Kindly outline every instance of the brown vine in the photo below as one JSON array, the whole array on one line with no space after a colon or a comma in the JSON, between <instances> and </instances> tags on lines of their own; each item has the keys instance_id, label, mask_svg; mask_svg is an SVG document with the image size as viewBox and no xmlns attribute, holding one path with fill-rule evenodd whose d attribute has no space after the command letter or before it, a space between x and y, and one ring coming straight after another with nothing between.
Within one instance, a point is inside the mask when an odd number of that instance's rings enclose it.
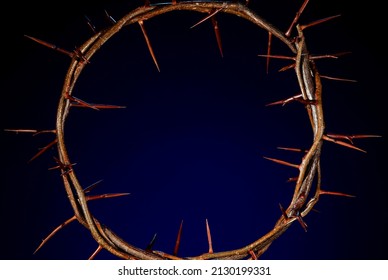
<instances>
[{"instance_id":1,"label":"brown vine","mask_svg":"<svg viewBox=\"0 0 388 280\"><path fill-rule=\"evenodd\" d=\"M32 37L26 36L39 43L69 55L72 59L65 78L57 109L56 124L55 130L43 131L17 129L9 131L34 133L49 132L55 134L55 140L33 157L34 159L53 145L57 145L58 156L56 169L60 170L66 192L74 213L72 217L57 228L42 242L38 249L59 230L71 222L76 220L90 231L98 246L97 251L89 258L93 258L97 253L103 249L122 259L189 259L193 260L228 259L257 259L269 248L273 241L280 237L296 220L305 230L307 226L303 219L313 208L321 196L327 194L331 195L350 196L342 193L325 191L321 189L321 175L320 160L323 141L330 141L354 149L363 151L352 144L351 139L373 137L377 135L341 135L325 134L324 112L322 106L322 92L321 77L314 60L319 58L309 54L303 31L307 28L334 18L330 17L307 25L300 25L298 21L301 14L309 1L305 0L288 30L284 32L272 25L249 8L247 1L243 3L233 2L196 1L182 2L173 1L169 3L154 5L148 3L128 13L123 17L116 21L112 19L113 26L96 33L74 52L68 52L48 43ZM206 220L209 245L209 252L196 256L178 257L176 253L180 242L180 232L178 236L176 246L173 254L152 250L152 246L146 249L140 249L123 240L110 229L98 221L89 210L88 201L96 199L125 195L125 193L94 196L88 196L89 188L84 188L79 182L65 143L65 124L72 107L87 107L95 109L106 109L123 108L119 106L89 103L72 96L75 85L83 70L96 52L117 33L124 28L133 24L140 24L150 52L158 69L158 65L146 32L142 23L150 19L170 12L183 10L207 14L204 20L211 20L215 29L219 47L222 55L222 47L217 32L218 27L214 18L217 13L225 13L240 17L267 31L269 35L268 52L264 57L268 59L273 58L289 59L294 62L287 69L294 68L301 94L281 101L275 102L269 105L284 104L293 101L298 101L304 104L309 118L312 131L312 144L305 152L300 164L292 164L278 159L270 158L266 159L296 168L299 172L298 177L293 179L295 183L294 192L289 204L285 209L280 205L279 217L272 229L261 237L243 247L228 251L217 252L213 251L209 225ZM270 54L271 41L274 37L280 40L293 53L293 57L286 57ZM295 31L295 37L290 36Z\"/></svg>"}]
</instances>

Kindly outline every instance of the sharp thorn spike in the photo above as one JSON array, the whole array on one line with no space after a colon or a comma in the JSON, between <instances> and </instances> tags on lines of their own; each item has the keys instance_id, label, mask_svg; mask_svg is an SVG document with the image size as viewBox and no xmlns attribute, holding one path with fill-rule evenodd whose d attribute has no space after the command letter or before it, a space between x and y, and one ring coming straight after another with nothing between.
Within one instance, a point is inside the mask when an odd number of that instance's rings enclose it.
<instances>
[{"instance_id":1,"label":"sharp thorn spike","mask_svg":"<svg viewBox=\"0 0 388 280\"><path fill-rule=\"evenodd\" d=\"M190 27L190 29L192 29L201 24L207 20L213 17L223 9L225 5L222 5L224 6L212 12L207 16L195 24Z\"/></svg>"},{"instance_id":2,"label":"sharp thorn spike","mask_svg":"<svg viewBox=\"0 0 388 280\"><path fill-rule=\"evenodd\" d=\"M352 82L357 82L357 80L342 78L328 76L324 75L320 75L320 77L326 79L339 81Z\"/></svg>"},{"instance_id":3,"label":"sharp thorn spike","mask_svg":"<svg viewBox=\"0 0 388 280\"><path fill-rule=\"evenodd\" d=\"M111 194L105 194L89 196L86 196L86 200L88 201L101 199L112 198L124 196L130 195L130 193L113 193Z\"/></svg>"},{"instance_id":4,"label":"sharp thorn spike","mask_svg":"<svg viewBox=\"0 0 388 280\"><path fill-rule=\"evenodd\" d=\"M319 195L328 195L341 196L353 198L356 197L356 196L340 192L327 191L321 190L319 191Z\"/></svg>"},{"instance_id":5,"label":"sharp thorn spike","mask_svg":"<svg viewBox=\"0 0 388 280\"><path fill-rule=\"evenodd\" d=\"M300 8L296 14L291 24L285 34L288 37L290 37L291 32L293 28L298 21L300 17L303 12L309 1L310 0L305 0Z\"/></svg>"},{"instance_id":6,"label":"sharp thorn spike","mask_svg":"<svg viewBox=\"0 0 388 280\"><path fill-rule=\"evenodd\" d=\"M265 157L264 158L266 159L274 162L280 164L292 167L299 169L299 165L294 164L281 160L273 158Z\"/></svg>"},{"instance_id":7,"label":"sharp thorn spike","mask_svg":"<svg viewBox=\"0 0 388 280\"><path fill-rule=\"evenodd\" d=\"M88 259L89 260L93 260L97 255L97 254L104 248L100 245L99 244L97 248Z\"/></svg>"},{"instance_id":8,"label":"sharp thorn spike","mask_svg":"<svg viewBox=\"0 0 388 280\"><path fill-rule=\"evenodd\" d=\"M152 251L152 249L156 241L157 235L157 233L155 233L149 244L147 246L145 250L148 251Z\"/></svg>"},{"instance_id":9,"label":"sharp thorn spike","mask_svg":"<svg viewBox=\"0 0 388 280\"><path fill-rule=\"evenodd\" d=\"M105 9L104 11L106 16L111 23L114 24L116 23L116 20L111 16L109 14Z\"/></svg>"},{"instance_id":10,"label":"sharp thorn spike","mask_svg":"<svg viewBox=\"0 0 388 280\"><path fill-rule=\"evenodd\" d=\"M57 143L57 138L51 142L43 148L31 158L28 162L29 163L36 159L37 158L41 155L48 150Z\"/></svg>"},{"instance_id":11,"label":"sharp thorn spike","mask_svg":"<svg viewBox=\"0 0 388 280\"><path fill-rule=\"evenodd\" d=\"M179 249L180 245L181 239L183 228L183 219L180 224L180 225L177 236L174 249L173 254L175 256L179 255L178 254Z\"/></svg>"},{"instance_id":12,"label":"sharp thorn spike","mask_svg":"<svg viewBox=\"0 0 388 280\"><path fill-rule=\"evenodd\" d=\"M328 21L341 16L342 15L336 15L328 17L321 19L317 20L310 23L309 24L301 25L301 29L303 30L309 27L311 27Z\"/></svg>"},{"instance_id":13,"label":"sharp thorn spike","mask_svg":"<svg viewBox=\"0 0 388 280\"><path fill-rule=\"evenodd\" d=\"M212 243L212 239L211 235L210 228L208 221L208 219L206 219L206 229L207 233L208 245L209 248L208 253L210 253L210 254L214 252L213 250Z\"/></svg>"},{"instance_id":14,"label":"sharp thorn spike","mask_svg":"<svg viewBox=\"0 0 388 280\"><path fill-rule=\"evenodd\" d=\"M266 72L268 75L269 71L269 65L271 54L272 35L272 33L270 32L268 32L268 40L267 49L266 66Z\"/></svg>"},{"instance_id":15,"label":"sharp thorn spike","mask_svg":"<svg viewBox=\"0 0 388 280\"><path fill-rule=\"evenodd\" d=\"M88 186L84 189L84 193L88 193L94 189L97 185L103 181L102 179L100 180L99 180Z\"/></svg>"},{"instance_id":16,"label":"sharp thorn spike","mask_svg":"<svg viewBox=\"0 0 388 280\"><path fill-rule=\"evenodd\" d=\"M96 29L91 20L85 15L86 16L84 16L86 20L88 25L92 31L93 33L97 33Z\"/></svg>"},{"instance_id":17,"label":"sharp thorn spike","mask_svg":"<svg viewBox=\"0 0 388 280\"><path fill-rule=\"evenodd\" d=\"M158 71L159 73L160 71L160 69L155 55L150 41L146 31L144 25L143 21L138 21L138 22L140 26L144 37L149 51L151 55L155 65Z\"/></svg>"},{"instance_id":18,"label":"sharp thorn spike","mask_svg":"<svg viewBox=\"0 0 388 280\"><path fill-rule=\"evenodd\" d=\"M58 226L45 238L43 240L34 252L34 254L39 250L41 249L44 244L56 234L59 230L63 228L71 222L76 220L76 216L74 214L74 216L67 220L65 222Z\"/></svg>"},{"instance_id":19,"label":"sharp thorn spike","mask_svg":"<svg viewBox=\"0 0 388 280\"><path fill-rule=\"evenodd\" d=\"M223 57L223 52L221 36L220 31L218 26L218 22L214 16L211 19L217 42L218 47L220 52L221 57Z\"/></svg>"}]
</instances>

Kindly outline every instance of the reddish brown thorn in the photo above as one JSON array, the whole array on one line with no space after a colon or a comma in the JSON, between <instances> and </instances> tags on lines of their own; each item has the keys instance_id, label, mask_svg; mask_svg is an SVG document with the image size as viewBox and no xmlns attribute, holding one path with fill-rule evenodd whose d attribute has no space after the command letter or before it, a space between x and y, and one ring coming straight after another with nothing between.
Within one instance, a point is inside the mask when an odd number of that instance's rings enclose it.
<instances>
[{"instance_id":1,"label":"reddish brown thorn","mask_svg":"<svg viewBox=\"0 0 388 280\"><path fill-rule=\"evenodd\" d=\"M296 217L300 225L301 225L305 232L307 232L307 224L305 223L299 213Z\"/></svg>"},{"instance_id":2,"label":"reddish brown thorn","mask_svg":"<svg viewBox=\"0 0 388 280\"><path fill-rule=\"evenodd\" d=\"M177 4L177 0L172 0L172 4L174 5Z\"/></svg>"},{"instance_id":3,"label":"reddish brown thorn","mask_svg":"<svg viewBox=\"0 0 388 280\"><path fill-rule=\"evenodd\" d=\"M41 155L57 143L57 138L51 142L43 148L37 153L28 161L30 163L31 162Z\"/></svg>"},{"instance_id":4,"label":"reddish brown thorn","mask_svg":"<svg viewBox=\"0 0 388 280\"><path fill-rule=\"evenodd\" d=\"M143 1L145 2L144 6L147 7L151 6L150 5L150 1L148 0Z\"/></svg>"},{"instance_id":5,"label":"reddish brown thorn","mask_svg":"<svg viewBox=\"0 0 388 280\"><path fill-rule=\"evenodd\" d=\"M329 76L321 75L319 76L322 78L332 80L342 81L349 82L357 82L357 81L352 79L338 78Z\"/></svg>"},{"instance_id":6,"label":"reddish brown thorn","mask_svg":"<svg viewBox=\"0 0 388 280\"><path fill-rule=\"evenodd\" d=\"M282 72L286 71L290 69L294 69L296 65L297 64L293 63L292 64L285 66L279 69L278 72Z\"/></svg>"},{"instance_id":7,"label":"reddish brown thorn","mask_svg":"<svg viewBox=\"0 0 388 280\"><path fill-rule=\"evenodd\" d=\"M177 236L174 249L173 254L175 256L177 256L180 245L182 233L183 227L183 219L180 224L180 225Z\"/></svg>"},{"instance_id":8,"label":"reddish brown thorn","mask_svg":"<svg viewBox=\"0 0 388 280\"><path fill-rule=\"evenodd\" d=\"M319 193L319 195L330 195L341 196L354 198L356 196L348 194L339 192L327 191L320 190Z\"/></svg>"},{"instance_id":9,"label":"reddish brown thorn","mask_svg":"<svg viewBox=\"0 0 388 280\"><path fill-rule=\"evenodd\" d=\"M26 37L42 45L55 50L62 53L67 55L71 57L73 57L73 52L68 51L58 47L55 45L44 41L33 37L32 36L24 35Z\"/></svg>"},{"instance_id":10,"label":"reddish brown thorn","mask_svg":"<svg viewBox=\"0 0 388 280\"><path fill-rule=\"evenodd\" d=\"M100 244L95 251L93 253L88 259L89 260L93 260L96 256L103 248Z\"/></svg>"},{"instance_id":11,"label":"reddish brown thorn","mask_svg":"<svg viewBox=\"0 0 388 280\"><path fill-rule=\"evenodd\" d=\"M199 25L207 20L211 18L218 13L223 9L224 9L225 4L224 6L212 12L207 16L203 19L198 22L190 27L190 29L191 29Z\"/></svg>"},{"instance_id":12,"label":"reddish brown thorn","mask_svg":"<svg viewBox=\"0 0 388 280\"><path fill-rule=\"evenodd\" d=\"M266 70L267 75L269 72L269 65L271 50L272 37L272 33L270 32L268 32L268 38L267 49Z\"/></svg>"},{"instance_id":13,"label":"reddish brown thorn","mask_svg":"<svg viewBox=\"0 0 388 280\"><path fill-rule=\"evenodd\" d=\"M292 22L290 26L286 32L285 34L288 38L289 37L292 30L292 29L295 25L299 19L302 13L307 5L309 1L310 0L305 0L301 7L296 14L293 21Z\"/></svg>"},{"instance_id":14,"label":"reddish brown thorn","mask_svg":"<svg viewBox=\"0 0 388 280\"><path fill-rule=\"evenodd\" d=\"M290 102L295 101L300 101L298 100L302 99L302 94L298 94L300 95L296 95L289 98L278 101L273 102L266 105L266 106L281 105L283 106Z\"/></svg>"},{"instance_id":15,"label":"reddish brown thorn","mask_svg":"<svg viewBox=\"0 0 388 280\"><path fill-rule=\"evenodd\" d=\"M56 130L41 130L25 129L4 129L4 131L13 132L17 133L15 134L22 133L33 133L33 136L35 136L39 134L48 133L52 133L56 134Z\"/></svg>"},{"instance_id":16,"label":"reddish brown thorn","mask_svg":"<svg viewBox=\"0 0 388 280\"><path fill-rule=\"evenodd\" d=\"M298 177L292 177L288 179L287 182L294 182L298 180Z\"/></svg>"},{"instance_id":17,"label":"reddish brown thorn","mask_svg":"<svg viewBox=\"0 0 388 280\"><path fill-rule=\"evenodd\" d=\"M89 103L88 102L89 106L85 106L84 104L76 103L72 103L71 106L74 107L86 107L98 110L101 109L119 109L126 108L126 106L113 105L103 104L95 104Z\"/></svg>"},{"instance_id":18,"label":"reddish brown thorn","mask_svg":"<svg viewBox=\"0 0 388 280\"><path fill-rule=\"evenodd\" d=\"M138 21L138 22L140 26L144 37L149 51L151 55L155 65L158 71L160 72L160 69L154 53L152 46L146 31L144 25L143 21L142 20Z\"/></svg>"},{"instance_id":19,"label":"reddish brown thorn","mask_svg":"<svg viewBox=\"0 0 388 280\"><path fill-rule=\"evenodd\" d=\"M251 259L256 260L258 259L254 251L253 250L249 250L249 254L251 255Z\"/></svg>"},{"instance_id":20,"label":"reddish brown thorn","mask_svg":"<svg viewBox=\"0 0 388 280\"><path fill-rule=\"evenodd\" d=\"M322 138L323 139L327 141L333 142L333 143L344 146L345 147L353 149L366 153L366 151L355 146L346 142L340 141L342 140L337 140L333 138L326 136L328 135L323 135Z\"/></svg>"},{"instance_id":21,"label":"reddish brown thorn","mask_svg":"<svg viewBox=\"0 0 388 280\"><path fill-rule=\"evenodd\" d=\"M208 253L213 253L212 240L211 236L210 227L208 221L208 219L206 219L206 229L207 233L208 245L209 248Z\"/></svg>"},{"instance_id":22,"label":"reddish brown thorn","mask_svg":"<svg viewBox=\"0 0 388 280\"><path fill-rule=\"evenodd\" d=\"M73 107L73 104L75 104L79 107L84 107L91 108L96 110L100 110L99 109L91 104L84 101L80 99L70 95L71 94L66 93L65 98L75 103L71 104Z\"/></svg>"},{"instance_id":23,"label":"reddish brown thorn","mask_svg":"<svg viewBox=\"0 0 388 280\"><path fill-rule=\"evenodd\" d=\"M223 51L221 38L220 31L218 26L218 22L214 16L211 19L217 42L218 47L220 52L221 57L223 57Z\"/></svg>"},{"instance_id":24,"label":"reddish brown thorn","mask_svg":"<svg viewBox=\"0 0 388 280\"><path fill-rule=\"evenodd\" d=\"M267 157L263 157L266 159L277 163L280 164L292 167L299 169L299 165L294 164L281 160Z\"/></svg>"},{"instance_id":25,"label":"reddish brown thorn","mask_svg":"<svg viewBox=\"0 0 388 280\"><path fill-rule=\"evenodd\" d=\"M268 55L270 54L263 55L259 55L261 54L257 55L260 57L273 58L287 60L295 60L295 57L286 56L282 55Z\"/></svg>"},{"instance_id":26,"label":"reddish brown thorn","mask_svg":"<svg viewBox=\"0 0 388 280\"><path fill-rule=\"evenodd\" d=\"M279 206L283 216L285 220L288 220L289 218L285 210L281 204L279 202Z\"/></svg>"},{"instance_id":27,"label":"reddish brown thorn","mask_svg":"<svg viewBox=\"0 0 388 280\"><path fill-rule=\"evenodd\" d=\"M112 198L124 196L131 194L129 193L113 193L111 194L105 194L89 196L86 196L86 200L88 201L101 199Z\"/></svg>"},{"instance_id":28,"label":"reddish brown thorn","mask_svg":"<svg viewBox=\"0 0 388 280\"><path fill-rule=\"evenodd\" d=\"M313 26L326 22L335 18L339 17L341 15L335 15L333 16L328 17L321 19L317 20L310 23L309 24L301 25L301 29L303 30L309 27Z\"/></svg>"},{"instance_id":29,"label":"reddish brown thorn","mask_svg":"<svg viewBox=\"0 0 388 280\"><path fill-rule=\"evenodd\" d=\"M309 56L310 61L311 60L314 60L328 58L332 58L336 59L343 55L349 54L352 52L341 52L341 53L325 55L313 55Z\"/></svg>"},{"instance_id":30,"label":"reddish brown thorn","mask_svg":"<svg viewBox=\"0 0 388 280\"><path fill-rule=\"evenodd\" d=\"M34 252L34 254L51 238L61 229L73 221L76 220L76 216L73 216L57 227L45 238Z\"/></svg>"},{"instance_id":31,"label":"reddish brown thorn","mask_svg":"<svg viewBox=\"0 0 388 280\"><path fill-rule=\"evenodd\" d=\"M88 186L84 189L84 193L88 193L94 189L99 183L103 181L104 180L100 180Z\"/></svg>"},{"instance_id":32,"label":"reddish brown thorn","mask_svg":"<svg viewBox=\"0 0 388 280\"><path fill-rule=\"evenodd\" d=\"M116 23L116 20L111 16L109 14L105 9L104 11L106 16L111 23L114 24Z\"/></svg>"},{"instance_id":33,"label":"reddish brown thorn","mask_svg":"<svg viewBox=\"0 0 388 280\"><path fill-rule=\"evenodd\" d=\"M280 147L277 147L277 149L285 150L290 151L297 152L306 153L309 151L307 150L306 150L298 148L281 147Z\"/></svg>"},{"instance_id":34,"label":"reddish brown thorn","mask_svg":"<svg viewBox=\"0 0 388 280\"><path fill-rule=\"evenodd\" d=\"M88 25L92 31L93 33L97 33L95 26L93 24L89 18L85 15L85 19L86 19Z\"/></svg>"},{"instance_id":35,"label":"reddish brown thorn","mask_svg":"<svg viewBox=\"0 0 388 280\"><path fill-rule=\"evenodd\" d=\"M327 133L326 136L331 138L338 139L343 139L347 140L351 143L353 144L353 139L370 138L376 138L383 137L380 135L375 135L365 134L353 135L349 135L331 134Z\"/></svg>"},{"instance_id":36,"label":"reddish brown thorn","mask_svg":"<svg viewBox=\"0 0 388 280\"><path fill-rule=\"evenodd\" d=\"M152 249L156 241L157 236L156 232L153 237L147 246L145 250L148 251L152 251Z\"/></svg>"},{"instance_id":37,"label":"reddish brown thorn","mask_svg":"<svg viewBox=\"0 0 388 280\"><path fill-rule=\"evenodd\" d=\"M78 49L77 49L72 52L66 50L58 47L55 45L44 41L33 37L32 36L24 35L26 37L44 46L48 47L57 51L64 54L68 55L69 57L78 59L80 61L85 62L89 62L84 56L80 50Z\"/></svg>"},{"instance_id":38,"label":"reddish brown thorn","mask_svg":"<svg viewBox=\"0 0 388 280\"><path fill-rule=\"evenodd\" d=\"M71 173L73 169L72 166L73 166L77 163L67 165L61 162L58 158L54 157L54 159L58 164L59 165L49 168L49 170L60 169L62 171L61 176L68 174L70 171Z\"/></svg>"}]
</instances>

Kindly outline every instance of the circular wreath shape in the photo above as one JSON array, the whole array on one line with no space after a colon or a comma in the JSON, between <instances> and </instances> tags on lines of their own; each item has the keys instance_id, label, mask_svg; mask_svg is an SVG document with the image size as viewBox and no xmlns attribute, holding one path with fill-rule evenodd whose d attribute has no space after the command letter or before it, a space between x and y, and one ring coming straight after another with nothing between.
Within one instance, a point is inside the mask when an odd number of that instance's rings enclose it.
<instances>
[{"instance_id":1,"label":"circular wreath shape","mask_svg":"<svg viewBox=\"0 0 388 280\"><path fill-rule=\"evenodd\" d=\"M319 199L320 195L329 193L321 190L321 178L320 159L323 140L335 141L325 134L325 127L321 96L322 92L321 77L317 69L313 58L308 52L303 31L308 26L301 26L296 22L308 1L305 1L287 32L283 32L252 11L247 5L236 2L225 2L203 1L182 2L172 1L172 3L152 4L147 3L143 6L131 11L118 20L112 20L112 25L104 30L97 32L71 54L72 60L65 77L57 110L55 135L58 154L56 160L60 169L66 192L74 213L74 217L68 220L65 224L75 220L88 229L98 244L98 248L92 258L103 248L121 259L190 259L194 260L227 259L257 259L269 248L273 241L279 237L296 221L306 230L306 226L303 219L313 208ZM103 45L124 28L133 24L139 24L146 39L149 49L157 67L157 63L145 32L143 24L147 20L173 11L191 11L205 14L203 21L211 20L217 13L224 13L239 17L252 23L269 34L269 43L272 38L277 38L292 52L293 56L288 58L293 61L291 67L295 72L300 94L279 102L284 104L291 101L297 101L303 104L309 119L313 135L311 144L304 154L299 164L292 164L278 159L266 158L277 163L287 165L298 169L298 176L293 179L295 185L292 197L287 207L280 206L279 217L272 229L251 243L239 248L227 251L213 252L211 237L208 223L207 228L209 247L209 252L194 256L180 257L175 253L171 254L154 250L150 247L142 249L128 243L103 224L91 213L87 202L93 198L87 195L89 190L81 185L76 175L65 141L65 124L72 107L107 108L115 108L115 106L88 103L74 96L73 92L80 75L91 59ZM264 57L271 58L283 58L268 54ZM178 235L176 246L179 247L180 235ZM49 236L41 244L38 249L48 240ZM345 195L339 193L330 194ZM295 32L295 36L290 35Z\"/></svg>"}]
</instances>

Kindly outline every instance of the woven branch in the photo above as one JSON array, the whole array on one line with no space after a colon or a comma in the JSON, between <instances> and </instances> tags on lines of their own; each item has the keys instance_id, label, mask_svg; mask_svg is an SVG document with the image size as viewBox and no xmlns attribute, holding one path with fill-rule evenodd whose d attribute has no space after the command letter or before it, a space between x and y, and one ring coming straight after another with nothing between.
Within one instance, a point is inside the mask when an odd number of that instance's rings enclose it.
<instances>
[{"instance_id":1,"label":"woven branch","mask_svg":"<svg viewBox=\"0 0 388 280\"><path fill-rule=\"evenodd\" d=\"M48 43L29 37L39 43L69 55L72 59L65 78L57 110L55 134L56 138L49 146L57 145L58 156L56 160L58 165L54 168L60 169L65 189L74 213L73 217L55 229L54 233L67 224L76 220L89 230L95 240L99 245L93 257L103 248L121 259L198 259L202 260L219 259L257 259L269 248L273 241L279 238L296 220L305 230L307 226L302 219L313 209L322 194L348 196L344 193L321 191L321 175L320 160L322 144L326 140L351 148L356 148L350 140L354 138L376 137L373 135L344 136L340 135L325 135L325 125L322 104L322 94L321 77L314 62L314 57L309 55L303 31L306 27L326 21L321 20L309 25L302 26L298 24L299 17L309 0L305 0L287 32L281 31L261 17L249 8L247 3L203 1L180 2L174 1L167 3L150 5L147 0L145 5L131 11L117 21L110 17L112 26L96 33L83 44L75 52L68 52ZM87 195L91 187L85 188L79 182L72 162L68 154L65 138L65 124L72 107L89 107L97 110L101 109L123 108L113 105L91 104L74 97L72 93L81 74L94 54L107 42L124 28L133 24L140 24L150 52L158 69L158 65L143 25L144 21L170 12L183 10L206 14L206 18L202 21L214 18L216 14L225 13L240 17L268 32L269 36L267 59L273 58L290 59L294 63L289 67L294 69L300 90L300 95L270 104L285 104L292 101L298 101L303 103L309 118L312 131L312 137L311 146L306 150L297 150L290 148L281 148L293 151L302 151L304 155L300 163L292 164L278 159L266 158L277 163L297 168L299 172L297 177L292 179L295 183L294 192L288 206L284 208L280 205L279 217L274 226L270 231L253 242L243 247L228 251L217 252L213 251L209 224L206 222L209 245L209 252L194 256L178 257L176 253L179 247L182 223L177 239L174 255L152 250L153 241L146 249L138 248L125 241L96 219L91 212L88 205L89 200L118 196L127 194L110 194L92 197ZM293 53L293 57L288 57L269 55L272 38L277 38ZM222 55L221 41L219 39L218 27L214 19L213 26L215 30L219 47ZM12 130L13 131L38 133L36 130ZM291 37L291 32L297 35ZM349 143L340 140L349 140Z\"/></svg>"}]
</instances>

